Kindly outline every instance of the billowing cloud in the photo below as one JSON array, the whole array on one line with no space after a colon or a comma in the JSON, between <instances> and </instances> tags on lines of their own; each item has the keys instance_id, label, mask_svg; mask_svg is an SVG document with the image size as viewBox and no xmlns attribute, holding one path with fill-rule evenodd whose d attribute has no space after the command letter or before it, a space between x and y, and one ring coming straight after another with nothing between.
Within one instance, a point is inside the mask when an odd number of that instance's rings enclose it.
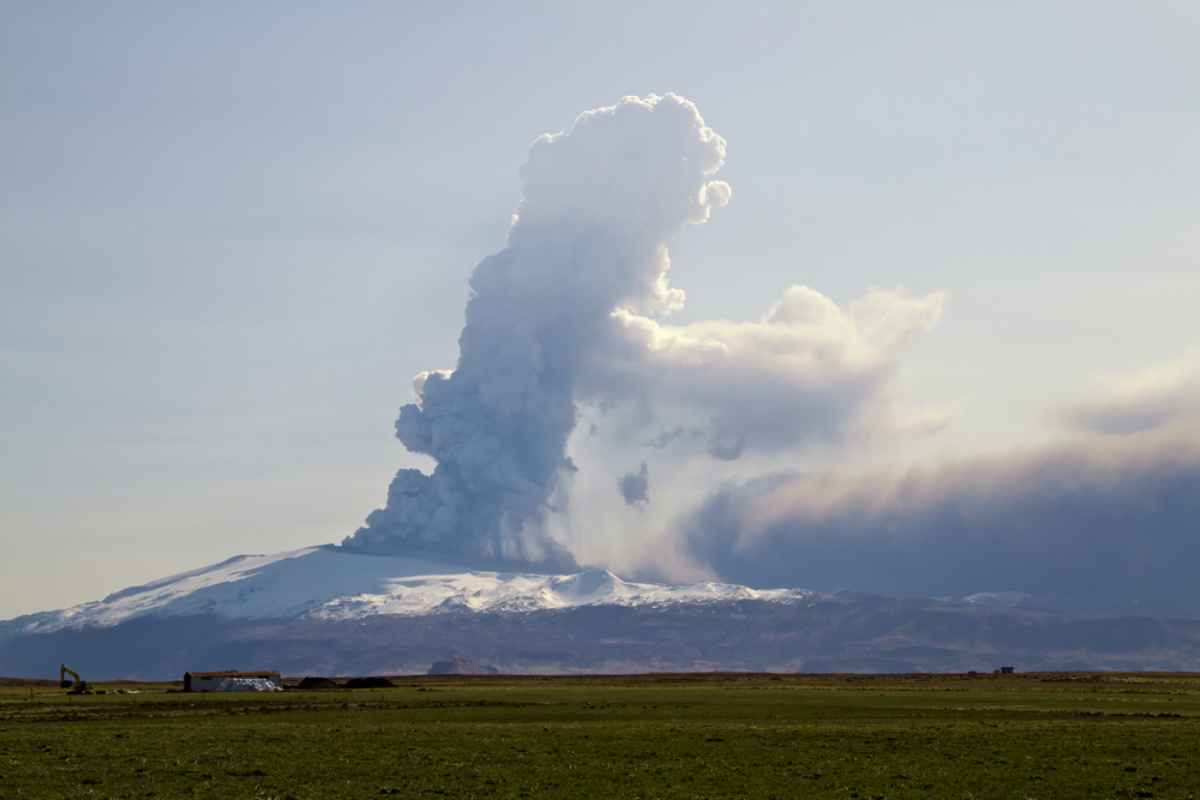
<instances>
[{"instance_id":1,"label":"billowing cloud","mask_svg":"<svg viewBox=\"0 0 1200 800\"><path fill-rule=\"evenodd\" d=\"M428 551L472 561L522 561L562 567L580 560L673 577L704 574L752 584L928 595L1018 591L1076 608L1123 608L1200 613L1200 591L1192 573L1200 559L1200 442L1187 426L1200 409L1200 371L1194 356L1118 383L1109 394L1063 413L1086 437L1073 443L925 469L879 470L849 477L837 471L836 447L893 435L923 435L945 427L946 410L899 411L891 387L904 343L939 323L947 297L878 287L845 304L804 285L793 284L756 320L667 321L687 299L669 280L671 239L731 200L732 189L717 178L727 146L683 97L630 97L580 116L569 131L537 138L521 171L523 197L504 249L480 262L472 275L458 362L453 369L424 371L413 380L416 401L401 408L395 434L407 448L437 461L432 474L401 469L389 488L387 501L344 546L378 552ZM703 499L717 481L726 486Z\"/></svg>"},{"instance_id":2,"label":"billowing cloud","mask_svg":"<svg viewBox=\"0 0 1200 800\"><path fill-rule=\"evenodd\" d=\"M563 478L576 468L565 455L566 441L576 422L577 383L592 354L610 334L614 308L630 308L645 313L666 312L683 304L683 292L669 287L667 242L684 224L705 222L712 209L729 201L730 187L712 178L725 161L725 141L705 124L694 104L675 95L626 98L615 105L580 114L569 132L543 135L534 142L521 173L523 195L505 249L483 260L473 272L458 362L452 372L423 372L414 383L420 401L401 408L395 434L410 451L431 456L438 462L432 476L416 470L400 470L389 488L387 506L370 514L366 525L343 543L348 547L375 551L430 550L473 558L569 563L572 559L544 532L545 515L565 502Z\"/></svg>"},{"instance_id":3,"label":"billowing cloud","mask_svg":"<svg viewBox=\"0 0 1200 800\"><path fill-rule=\"evenodd\" d=\"M852 478L835 474L780 473L718 490L680 526L687 553L724 579L755 584L922 595L961 595L984 591L1022 591L1066 607L1097 609L1120 608L1172 613L1200 613L1200 584L1194 577L1200 559L1200 440L1165 436L1090 439L1021 454L974 459L938 468L885 471Z\"/></svg>"},{"instance_id":4,"label":"billowing cloud","mask_svg":"<svg viewBox=\"0 0 1200 800\"><path fill-rule=\"evenodd\" d=\"M1200 425L1200 349L1176 359L1109 381L1099 396L1066 409L1060 413L1060 418L1069 425L1078 429L1113 435L1122 435L1164 428L1186 420Z\"/></svg>"},{"instance_id":5,"label":"billowing cloud","mask_svg":"<svg viewBox=\"0 0 1200 800\"><path fill-rule=\"evenodd\" d=\"M769 452L906 427L891 411L888 387L898 349L911 335L934 326L943 311L944 295L874 289L845 307L805 286L791 285L758 321L717 320L670 326L661 319L683 307L685 292L670 285L669 241L685 226L705 222L732 198L731 186L715 178L725 159L726 141L707 126L692 102L670 95L633 98L580 115L569 131L536 138L521 172L523 199L514 217L507 248L482 260L472 275L458 362L453 369L421 372L412 383L418 400L401 408L395 434L406 447L438 462L432 474L402 469L390 485L386 507L371 513L365 526L344 542L347 547L384 552L425 550L477 559L571 564L572 557L551 532L550 518L567 510L581 471L601 471L610 503L614 477L626 503L643 510L648 501L649 469L617 475L650 442L731 463L749 452ZM627 449L607 463L576 463L566 449L583 409L604 419L594 427Z\"/></svg>"},{"instance_id":6,"label":"billowing cloud","mask_svg":"<svg viewBox=\"0 0 1200 800\"><path fill-rule=\"evenodd\" d=\"M706 442L710 453L718 458L737 459L747 448L759 450L788 449L812 440L837 440L868 429L877 430L890 424L886 389L893 372L897 349L914 334L931 329L941 317L946 297L941 292L918 297L902 291L874 289L844 308L814 289L793 284L757 322L706 321L673 326L623 308L612 313L618 328L594 373L609 393L626 392L667 421L689 420L707 428Z\"/></svg>"}]
</instances>

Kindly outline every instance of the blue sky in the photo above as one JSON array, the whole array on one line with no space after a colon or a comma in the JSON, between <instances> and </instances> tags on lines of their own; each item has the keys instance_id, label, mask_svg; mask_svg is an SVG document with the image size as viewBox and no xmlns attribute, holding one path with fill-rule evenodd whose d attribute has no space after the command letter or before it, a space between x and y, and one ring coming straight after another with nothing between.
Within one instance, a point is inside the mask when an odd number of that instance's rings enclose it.
<instances>
[{"instance_id":1,"label":"blue sky","mask_svg":"<svg viewBox=\"0 0 1200 800\"><path fill-rule=\"evenodd\" d=\"M392 439L392 424L418 370L454 365L469 273L481 258L501 248L521 191L517 173L538 133L566 129L578 113L635 94L675 91L691 99L730 145L722 176L735 190L731 204L672 244L672 280L689 293L681 321L758 318L789 283L803 283L844 304L873 286L949 294L939 327L911 343L898 364L894 390L906 403L950 408L954 419L936 437L838 456L854 463L931 462L1040 445L1063 434L1059 410L1100 397L1112 382L1200 347L1199 125L1200 11L1193 3L994 3L566 4L217 3L7 4L0 40L0 376L4 447L0 453L0 616L80 602L140 581L230 556L340 540L380 503L396 467L430 465Z\"/></svg>"}]
</instances>

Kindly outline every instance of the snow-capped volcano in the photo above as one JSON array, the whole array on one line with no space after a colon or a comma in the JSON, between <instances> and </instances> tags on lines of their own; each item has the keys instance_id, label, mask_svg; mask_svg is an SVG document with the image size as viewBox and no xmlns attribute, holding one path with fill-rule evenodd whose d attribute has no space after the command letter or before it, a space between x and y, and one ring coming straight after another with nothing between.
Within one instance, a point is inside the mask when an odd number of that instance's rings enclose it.
<instances>
[{"instance_id":1,"label":"snow-capped volcano","mask_svg":"<svg viewBox=\"0 0 1200 800\"><path fill-rule=\"evenodd\" d=\"M0 622L0 675L44 676L63 660L102 677L176 678L186 671L266 664L287 674L415 674L446 658L459 657L506 672L564 673L723 670L889 671L980 670L1000 662L1044 669L1189 670L1200 668L1200 621L1077 617L1013 602L1007 594L935 599L850 593L820 594L794 589L759 590L723 583L667 585L627 581L602 568L556 575L414 556L370 555L334 546L318 546L270 555L247 555L114 593L103 600Z\"/></svg>"},{"instance_id":2,"label":"snow-capped volcano","mask_svg":"<svg viewBox=\"0 0 1200 800\"><path fill-rule=\"evenodd\" d=\"M471 568L422 558L361 554L330 546L317 546L268 555L239 555L219 563L113 593L102 600L26 617L22 633L42 633L91 627L109 627L140 618L212 613L227 619L298 619L337 621L380 615L416 616L453 610L481 612L526 612L601 605L630 606L705 603L747 600L790 602L812 596L808 591L789 589L759 590L737 585L709 582L684 585L668 585L625 581L605 569L592 569L572 574L546 574Z\"/></svg>"}]
</instances>

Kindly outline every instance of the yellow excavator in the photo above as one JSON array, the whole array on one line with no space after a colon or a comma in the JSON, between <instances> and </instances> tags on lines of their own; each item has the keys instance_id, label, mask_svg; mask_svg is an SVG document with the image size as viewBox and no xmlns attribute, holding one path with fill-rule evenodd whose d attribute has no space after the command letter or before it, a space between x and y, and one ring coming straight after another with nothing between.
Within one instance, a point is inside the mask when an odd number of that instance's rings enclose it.
<instances>
[{"instance_id":1,"label":"yellow excavator","mask_svg":"<svg viewBox=\"0 0 1200 800\"><path fill-rule=\"evenodd\" d=\"M59 682L60 688L71 688L70 694L83 694L90 693L90 686L80 676L77 672L68 667L64 664L60 664L60 678ZM66 680L69 674L74 681Z\"/></svg>"}]
</instances>

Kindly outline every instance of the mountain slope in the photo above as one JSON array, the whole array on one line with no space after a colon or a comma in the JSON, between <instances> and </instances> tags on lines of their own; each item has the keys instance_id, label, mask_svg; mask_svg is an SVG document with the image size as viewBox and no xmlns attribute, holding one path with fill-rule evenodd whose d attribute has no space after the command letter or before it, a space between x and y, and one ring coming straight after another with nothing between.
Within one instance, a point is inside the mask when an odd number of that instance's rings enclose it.
<instances>
[{"instance_id":1,"label":"mountain slope","mask_svg":"<svg viewBox=\"0 0 1200 800\"><path fill-rule=\"evenodd\" d=\"M801 590L757 590L741 586L711 582L688 585L664 585L624 581L603 568L563 575L476 569L420 558L360 554L330 546L318 546L269 555L241 555L213 565L119 591L101 600L62 610L31 615L8 623L22 633L33 634L96 626L108 627L149 616L162 617L211 614L230 620L298 619L349 620L378 615L416 616L459 609L477 612L525 612L593 605L630 606L758 600L770 602L795 602L813 595Z\"/></svg>"}]
</instances>

